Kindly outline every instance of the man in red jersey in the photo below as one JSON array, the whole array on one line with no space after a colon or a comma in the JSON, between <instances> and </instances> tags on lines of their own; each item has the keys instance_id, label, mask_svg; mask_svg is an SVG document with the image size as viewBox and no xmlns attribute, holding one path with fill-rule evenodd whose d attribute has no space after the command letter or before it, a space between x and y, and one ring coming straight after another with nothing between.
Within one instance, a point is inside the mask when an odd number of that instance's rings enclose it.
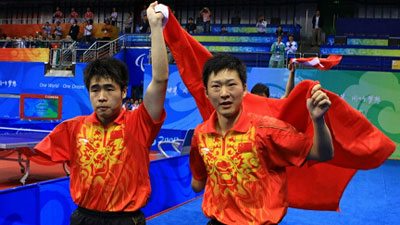
<instances>
[{"instance_id":1,"label":"man in red jersey","mask_svg":"<svg viewBox=\"0 0 400 225\"><path fill-rule=\"evenodd\" d=\"M287 210L287 182L285 166L301 166L306 160L325 161L333 159L333 147L330 132L324 120L324 115L331 103L326 93L321 90L321 86L317 83L311 90L311 97L305 102L311 118L314 129L314 138L299 132L289 124L272 117L259 115L250 112L246 106L242 104L243 99L247 92L246 79L247 81L246 66L237 58L227 54L217 54L206 62L203 69L203 82L206 89L206 95L215 110L208 120L196 127L190 154L190 166L193 174L192 187L197 193L205 189L202 208L205 216L212 219L208 224L234 224L241 225L276 224L282 220Z\"/></svg>"},{"instance_id":2,"label":"man in red jersey","mask_svg":"<svg viewBox=\"0 0 400 225\"><path fill-rule=\"evenodd\" d=\"M307 161L302 167L291 166L286 168L288 192L287 200L289 207L305 209L339 211L339 202L347 185L358 169L371 169L380 166L395 150L396 146L384 133L374 126L358 111L345 102L341 97L334 93L324 90L331 102L331 106L325 114L325 121L331 133L335 154L334 159L324 162ZM215 110L206 95L206 90L202 80L202 72L205 62L213 56L209 51L184 30L170 11L164 31L164 38L177 64L181 78L193 97L204 121L208 120ZM313 137L313 130L311 119L305 103L307 98L310 98L312 88L317 82L306 80L296 85L287 98L283 99L266 98L249 93L244 97L242 103L251 113L273 117L293 125L295 129Z\"/></svg>"},{"instance_id":3,"label":"man in red jersey","mask_svg":"<svg viewBox=\"0 0 400 225\"><path fill-rule=\"evenodd\" d=\"M88 90L94 113L88 116L79 116L61 123L42 141L35 148L39 155L56 162L68 162L70 166L70 189L73 200L78 206L71 216L71 225L132 224L145 224L145 218L140 209L146 205L151 191L149 176L149 150L161 127L166 115L163 108L168 80L168 64L165 44L163 39L162 26L163 14L154 12L157 1L150 5L147 11L151 28L151 42L153 73L152 81L147 88L142 105L137 110L127 111L122 109L122 102L126 96L129 76L127 66L122 62L113 58L98 59L88 64L84 71L84 81Z\"/></svg>"}]
</instances>

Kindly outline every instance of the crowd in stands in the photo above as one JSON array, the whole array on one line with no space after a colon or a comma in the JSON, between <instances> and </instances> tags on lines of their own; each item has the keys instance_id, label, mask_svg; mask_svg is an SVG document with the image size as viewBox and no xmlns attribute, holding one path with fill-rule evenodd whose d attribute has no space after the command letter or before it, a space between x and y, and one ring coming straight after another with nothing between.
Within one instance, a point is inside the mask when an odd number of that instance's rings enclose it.
<instances>
[{"instance_id":1,"label":"crowd in stands","mask_svg":"<svg viewBox=\"0 0 400 225\"><path fill-rule=\"evenodd\" d=\"M71 8L69 15L65 16L58 5L52 15L53 23L47 22L34 34L27 36L11 38L5 35L0 35L0 47L7 48L31 48L52 47L45 41L75 41L89 43L94 39L94 15L90 7L87 7L86 12L81 19L75 8ZM270 50L271 54L270 67L283 67L283 58L289 54L294 54L297 50L297 44L294 40L294 36L283 31L282 26L278 26L275 33L278 41L273 43ZM195 19L190 17L184 28L191 34L203 33L208 34L211 32L211 20L213 15L211 11L208 7L204 7L199 12L199 17ZM104 21L104 25L100 28L102 37L97 37L98 39L107 40L112 39L111 34L117 25L118 13L116 8L114 7ZM149 22L146 13L147 6L143 4L143 9L140 13L140 20L138 30L141 33L149 33ZM122 24L124 29L120 32L131 33L135 32L133 28L134 22L134 18L131 12ZM268 23L262 14L255 25L258 34L265 34L267 31ZM237 11L231 19L231 24L240 24L240 17ZM318 16L313 21L316 27L321 26L322 19ZM228 34L227 26L222 25L219 34ZM282 41L282 35L289 35L289 40L285 45ZM314 31L316 39L319 45L319 33ZM69 22L69 24L62 24L62 22Z\"/></svg>"},{"instance_id":2,"label":"crowd in stands","mask_svg":"<svg viewBox=\"0 0 400 225\"><path fill-rule=\"evenodd\" d=\"M103 37L94 37L94 15L89 6L86 10L86 12L81 19L75 9L76 8L71 8L68 18L60 9L61 8L57 6L52 16L52 21L48 21L40 27L32 34L19 37L9 37L7 34L7 30L0 31L0 48L45 48L51 46L50 42L65 41L76 41L89 42L96 39L111 40L111 33L116 32L117 28L117 23L118 13L115 7L113 8L109 16L105 18L104 25L97 24L100 28ZM124 32L132 32L133 20L132 13L130 13L127 19L124 23Z\"/></svg>"},{"instance_id":3,"label":"crowd in stands","mask_svg":"<svg viewBox=\"0 0 400 225\"><path fill-rule=\"evenodd\" d=\"M122 106L124 108L122 109L129 110L135 110L139 108L140 104L142 104L143 99L141 98L137 99L131 98L125 98Z\"/></svg>"}]
</instances>

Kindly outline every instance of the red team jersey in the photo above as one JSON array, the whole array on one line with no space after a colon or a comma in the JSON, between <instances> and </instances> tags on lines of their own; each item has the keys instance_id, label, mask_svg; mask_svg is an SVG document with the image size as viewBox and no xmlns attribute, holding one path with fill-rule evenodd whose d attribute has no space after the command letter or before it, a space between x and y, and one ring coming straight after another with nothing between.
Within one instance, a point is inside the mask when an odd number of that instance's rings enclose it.
<instances>
[{"instance_id":1,"label":"red team jersey","mask_svg":"<svg viewBox=\"0 0 400 225\"><path fill-rule=\"evenodd\" d=\"M66 121L60 124L44 139L35 147L36 151L55 162L70 162L70 187L71 195L75 203L82 207L99 211L135 211L146 205L151 191L149 176L149 150L160 129L165 118L165 111L160 121L153 121L143 104L137 111L127 111L123 110L117 118L107 127L103 127L94 113L89 116L80 116Z\"/></svg>"},{"instance_id":2,"label":"red team jersey","mask_svg":"<svg viewBox=\"0 0 400 225\"><path fill-rule=\"evenodd\" d=\"M206 217L213 218L225 224L263 224L278 223L284 216L288 207L287 196L287 183L285 166L299 166L303 164L312 146L312 138L296 131L291 125L271 117L250 114L244 109L234 127L228 131L224 138L215 129L215 124L217 117L215 112L211 115L210 119L199 125L196 129L190 153L190 164L193 175L196 180L207 179L202 208Z\"/></svg>"},{"instance_id":3,"label":"red team jersey","mask_svg":"<svg viewBox=\"0 0 400 225\"><path fill-rule=\"evenodd\" d=\"M326 162L316 163L308 160L302 167L287 167L288 191L288 198L289 206L298 208L324 210L338 210L340 199L348 183L358 169L371 169L379 166L395 151L396 145L387 136L369 122L363 115L348 104L336 94L325 90L333 104L325 115L325 120L331 132L335 155L333 159ZM164 37L178 67L182 80L194 98L204 121L208 120L214 109L205 95L205 88L202 82L202 71L204 63L213 55L183 29L170 10L169 17L164 30ZM274 99L261 97L248 93L243 100L243 104L249 112L257 114L270 116L289 123L298 130L313 137L313 129L310 117L305 102L310 97L311 89L316 83L312 81L303 81L294 88L287 99ZM230 208L225 210L229 212Z\"/></svg>"}]
</instances>

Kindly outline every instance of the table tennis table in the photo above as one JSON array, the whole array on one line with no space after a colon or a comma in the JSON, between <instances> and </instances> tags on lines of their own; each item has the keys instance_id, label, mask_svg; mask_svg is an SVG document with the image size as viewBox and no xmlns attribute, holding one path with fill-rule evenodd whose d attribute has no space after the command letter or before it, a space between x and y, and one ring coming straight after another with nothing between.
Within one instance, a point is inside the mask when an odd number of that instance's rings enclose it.
<instances>
[{"instance_id":1,"label":"table tennis table","mask_svg":"<svg viewBox=\"0 0 400 225\"><path fill-rule=\"evenodd\" d=\"M30 162L29 158L25 157L21 151L23 149L29 148L32 152L35 145L41 141L51 130L46 130L30 129L20 128L0 127L0 151L14 151L18 153L18 158L12 158L5 156L0 156L0 160L17 161L21 168L21 173L24 173L23 177L19 181L24 186L29 175L30 169ZM67 175L69 175L69 171L64 162L63 167Z\"/></svg>"}]
</instances>

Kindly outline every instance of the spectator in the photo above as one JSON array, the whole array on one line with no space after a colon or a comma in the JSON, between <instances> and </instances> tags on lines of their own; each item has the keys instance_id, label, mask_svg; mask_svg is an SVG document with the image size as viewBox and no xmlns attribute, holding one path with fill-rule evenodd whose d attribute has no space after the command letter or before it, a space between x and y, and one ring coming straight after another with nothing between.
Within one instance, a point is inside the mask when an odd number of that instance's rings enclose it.
<instances>
[{"instance_id":1,"label":"spectator","mask_svg":"<svg viewBox=\"0 0 400 225\"><path fill-rule=\"evenodd\" d=\"M203 32L206 33L210 33L210 28L211 14L212 16L210 9L206 7L204 7L200 12L201 18L202 16L203 28Z\"/></svg>"},{"instance_id":2,"label":"spectator","mask_svg":"<svg viewBox=\"0 0 400 225\"><path fill-rule=\"evenodd\" d=\"M286 86L285 92L281 99L287 98L291 91L293 90L294 86L295 66L294 64L289 63L288 66L289 72L289 76ZM270 97L270 93L269 88L268 86L262 83L258 83L251 89L251 93L261 96L266 97Z\"/></svg>"},{"instance_id":3,"label":"spectator","mask_svg":"<svg viewBox=\"0 0 400 225\"><path fill-rule=\"evenodd\" d=\"M283 66L285 49L285 45L282 41L282 37L280 34L277 38L277 41L272 44L270 52L271 52L271 55L269 63L269 67L274 68L282 68Z\"/></svg>"},{"instance_id":4,"label":"spectator","mask_svg":"<svg viewBox=\"0 0 400 225\"><path fill-rule=\"evenodd\" d=\"M313 15L312 24L312 46L316 46L316 45L320 46L321 44L321 30L323 26L323 20L320 16L320 11L318 10L316 10L316 12L314 16Z\"/></svg>"},{"instance_id":5,"label":"spectator","mask_svg":"<svg viewBox=\"0 0 400 225\"><path fill-rule=\"evenodd\" d=\"M267 23L267 21L265 21L264 16L260 16L258 19L257 24L256 22L257 32L260 34L266 33Z\"/></svg>"},{"instance_id":6,"label":"spectator","mask_svg":"<svg viewBox=\"0 0 400 225\"><path fill-rule=\"evenodd\" d=\"M135 110L139 108L140 104L139 104L138 100L134 100L133 104L132 105L131 110ZM133 101L133 98L132 99Z\"/></svg>"},{"instance_id":7,"label":"spectator","mask_svg":"<svg viewBox=\"0 0 400 225\"><path fill-rule=\"evenodd\" d=\"M77 12L76 13L75 8L71 8L70 17L69 23L70 22L72 25L76 19L77 20L79 16Z\"/></svg>"},{"instance_id":8,"label":"spectator","mask_svg":"<svg viewBox=\"0 0 400 225\"><path fill-rule=\"evenodd\" d=\"M103 40L110 40L111 33L113 28L111 24L110 25L110 21L111 20L107 19L105 21L104 27L103 25L102 32L104 33L103 38Z\"/></svg>"},{"instance_id":9,"label":"spectator","mask_svg":"<svg viewBox=\"0 0 400 225\"><path fill-rule=\"evenodd\" d=\"M197 33L197 27L195 23L194 24L194 20L191 16L188 20L188 22L185 27L186 31L191 34L193 34Z\"/></svg>"},{"instance_id":10,"label":"spectator","mask_svg":"<svg viewBox=\"0 0 400 225\"><path fill-rule=\"evenodd\" d=\"M258 83L256 84L255 84L251 90L251 93L264 97L269 97L270 95L269 88L268 86L263 84L264 83Z\"/></svg>"},{"instance_id":11,"label":"spectator","mask_svg":"<svg viewBox=\"0 0 400 225\"><path fill-rule=\"evenodd\" d=\"M297 44L295 40L294 42L294 38L293 34L291 34L287 37L290 39L286 42L286 47L285 49L287 54L291 54L296 52L297 50Z\"/></svg>"},{"instance_id":12,"label":"spectator","mask_svg":"<svg viewBox=\"0 0 400 225\"><path fill-rule=\"evenodd\" d=\"M56 10L53 14L54 23L58 23L56 22L60 21L60 23L63 17L63 14L60 10L59 5L58 7L57 5Z\"/></svg>"},{"instance_id":13,"label":"spectator","mask_svg":"<svg viewBox=\"0 0 400 225\"><path fill-rule=\"evenodd\" d=\"M279 25L276 30L275 32L276 36L280 36L284 35L284 33L281 25Z\"/></svg>"},{"instance_id":14,"label":"spectator","mask_svg":"<svg viewBox=\"0 0 400 225\"><path fill-rule=\"evenodd\" d=\"M29 35L26 41L26 47L29 48L34 48L38 47L35 45L37 44L35 39L34 38L32 34L29 34Z\"/></svg>"},{"instance_id":15,"label":"spectator","mask_svg":"<svg viewBox=\"0 0 400 225\"><path fill-rule=\"evenodd\" d=\"M140 33L147 33L149 29L149 22L147 16L144 16L143 20L140 25L139 28Z\"/></svg>"},{"instance_id":16,"label":"spectator","mask_svg":"<svg viewBox=\"0 0 400 225\"><path fill-rule=\"evenodd\" d=\"M224 25L220 27L222 28L221 29L220 34L227 34L228 32L225 25Z\"/></svg>"},{"instance_id":17,"label":"spectator","mask_svg":"<svg viewBox=\"0 0 400 225\"><path fill-rule=\"evenodd\" d=\"M133 21L132 13L130 12L128 12L128 16L125 22L124 23L125 29L125 33L132 33L132 29Z\"/></svg>"},{"instance_id":18,"label":"spectator","mask_svg":"<svg viewBox=\"0 0 400 225\"><path fill-rule=\"evenodd\" d=\"M141 22L140 20L141 24L144 20L145 16L147 16L147 11L146 13L147 6L145 5L143 5L143 8L140 14Z\"/></svg>"},{"instance_id":19,"label":"spectator","mask_svg":"<svg viewBox=\"0 0 400 225\"><path fill-rule=\"evenodd\" d=\"M43 30L44 37L49 38L47 37L51 36L52 27L51 26L48 21L47 23L46 21L45 25L42 26L42 30Z\"/></svg>"},{"instance_id":20,"label":"spectator","mask_svg":"<svg viewBox=\"0 0 400 225\"><path fill-rule=\"evenodd\" d=\"M45 42L45 38L42 36L41 32L37 32L36 44L37 48L44 48L48 47L47 44L47 42Z\"/></svg>"},{"instance_id":21,"label":"spectator","mask_svg":"<svg viewBox=\"0 0 400 225\"><path fill-rule=\"evenodd\" d=\"M78 39L78 35L80 30L79 24L78 26L77 21L78 20L74 19L73 23L70 28L69 33L70 37L75 41L79 40Z\"/></svg>"},{"instance_id":22,"label":"spectator","mask_svg":"<svg viewBox=\"0 0 400 225\"><path fill-rule=\"evenodd\" d=\"M234 15L235 14L231 19L231 24L236 24L236 25L240 24L241 20L241 17L239 16L240 12L239 10L235 10L235 11Z\"/></svg>"},{"instance_id":23,"label":"spectator","mask_svg":"<svg viewBox=\"0 0 400 225\"><path fill-rule=\"evenodd\" d=\"M54 34L55 36L60 38L61 39L62 39L63 31L63 27L62 29L61 23L62 22L58 21L57 20L56 25L54 29Z\"/></svg>"},{"instance_id":24,"label":"spectator","mask_svg":"<svg viewBox=\"0 0 400 225\"><path fill-rule=\"evenodd\" d=\"M91 38L92 34L93 27L92 23L93 25L93 21L94 20L90 19L88 20L87 20L84 30L84 40L85 42L89 42Z\"/></svg>"},{"instance_id":25,"label":"spectator","mask_svg":"<svg viewBox=\"0 0 400 225\"><path fill-rule=\"evenodd\" d=\"M11 38L12 37L6 36L5 39L5 41L2 47L3 48L13 48L13 42Z\"/></svg>"},{"instance_id":26,"label":"spectator","mask_svg":"<svg viewBox=\"0 0 400 225\"><path fill-rule=\"evenodd\" d=\"M92 20L92 24L93 23L93 19L94 17L93 13L89 7L88 7L84 16L85 18L86 23L87 21Z\"/></svg>"},{"instance_id":27,"label":"spectator","mask_svg":"<svg viewBox=\"0 0 400 225\"><path fill-rule=\"evenodd\" d=\"M16 48L26 48L25 42L26 38L25 36L24 36L20 38L16 38L15 42Z\"/></svg>"},{"instance_id":28,"label":"spectator","mask_svg":"<svg viewBox=\"0 0 400 225\"><path fill-rule=\"evenodd\" d=\"M118 17L118 14L115 7L113 9L112 7L111 17L110 15L111 24L112 26L116 26Z\"/></svg>"}]
</instances>

